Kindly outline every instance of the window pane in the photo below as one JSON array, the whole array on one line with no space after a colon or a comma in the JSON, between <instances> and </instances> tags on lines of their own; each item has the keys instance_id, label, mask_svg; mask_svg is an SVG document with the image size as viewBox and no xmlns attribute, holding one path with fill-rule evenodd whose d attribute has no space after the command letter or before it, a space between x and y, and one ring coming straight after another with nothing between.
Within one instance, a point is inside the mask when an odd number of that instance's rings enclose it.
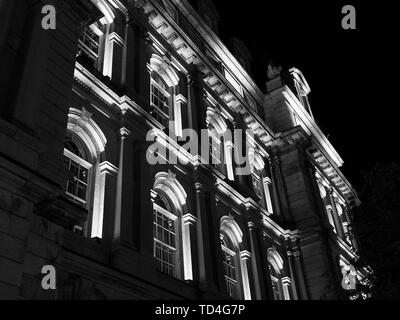
<instances>
[{"instance_id":1,"label":"window pane","mask_svg":"<svg viewBox=\"0 0 400 320\"><path fill-rule=\"evenodd\" d=\"M83 202L86 202L87 196L88 171L88 170L75 161L71 159L64 155L64 162L68 171L68 175L66 187L66 192L72 197Z\"/></svg>"},{"instance_id":2,"label":"window pane","mask_svg":"<svg viewBox=\"0 0 400 320\"><path fill-rule=\"evenodd\" d=\"M176 277L176 223L162 213L154 209L153 217L154 243L154 256L158 263L158 269L162 272L172 276Z\"/></svg>"},{"instance_id":3,"label":"window pane","mask_svg":"<svg viewBox=\"0 0 400 320\"><path fill-rule=\"evenodd\" d=\"M156 120L165 125L168 123L170 117L170 113L169 98L158 86L165 90L166 89L164 84L162 85L157 83L156 85L155 80L152 80L151 87L151 103L154 108L154 116Z\"/></svg>"},{"instance_id":4,"label":"window pane","mask_svg":"<svg viewBox=\"0 0 400 320\"><path fill-rule=\"evenodd\" d=\"M229 295L234 298L237 296L238 284L237 272L236 257L231 255L229 252L232 251L231 245L225 240L222 235L222 241L221 245L224 256L223 257L223 263L225 278L225 282L226 290Z\"/></svg>"},{"instance_id":5,"label":"window pane","mask_svg":"<svg viewBox=\"0 0 400 320\"><path fill-rule=\"evenodd\" d=\"M86 27L82 33L78 44L79 52L84 52L91 60L95 61L99 58L100 37L93 31L91 27Z\"/></svg>"}]
</instances>

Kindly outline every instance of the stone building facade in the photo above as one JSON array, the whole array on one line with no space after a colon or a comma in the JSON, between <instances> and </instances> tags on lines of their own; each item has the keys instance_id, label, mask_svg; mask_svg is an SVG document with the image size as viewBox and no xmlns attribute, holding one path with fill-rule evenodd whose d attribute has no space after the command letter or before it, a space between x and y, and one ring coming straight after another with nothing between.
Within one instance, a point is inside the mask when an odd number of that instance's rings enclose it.
<instances>
[{"instance_id":1,"label":"stone building facade","mask_svg":"<svg viewBox=\"0 0 400 320\"><path fill-rule=\"evenodd\" d=\"M340 170L343 161L315 122L307 96L311 89L298 69L285 70L270 65L266 89L260 91L249 74L250 54L241 41L233 39L230 52L218 37L218 13L210 1L164 0L0 0L0 19L4 22L0 31L1 106L0 111L0 299L229 299L276 300L337 299L342 297L342 270L357 258L357 239L352 233L348 209L358 202L357 195ZM180 139L187 128L208 131L210 164L203 162L201 153L186 152ZM234 164L221 160L234 158L238 151L234 143L223 137L236 129L252 133L242 135L248 151L249 175L239 175ZM56 30L43 30L42 24L44 4L56 7ZM56 290L43 290L41 283L45 264L56 269ZM148 157L159 155L153 146L155 141L167 148L168 158L164 164L150 164ZM183 161L171 162L171 154Z\"/></svg>"}]
</instances>

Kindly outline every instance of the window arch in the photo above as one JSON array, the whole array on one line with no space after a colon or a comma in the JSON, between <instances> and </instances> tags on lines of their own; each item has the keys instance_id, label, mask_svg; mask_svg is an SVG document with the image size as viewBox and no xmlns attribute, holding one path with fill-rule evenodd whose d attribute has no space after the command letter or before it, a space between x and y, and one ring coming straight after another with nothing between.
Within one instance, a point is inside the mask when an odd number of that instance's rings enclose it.
<instances>
[{"instance_id":1,"label":"window arch","mask_svg":"<svg viewBox=\"0 0 400 320\"><path fill-rule=\"evenodd\" d=\"M263 203L263 204L269 213L273 213L274 211L272 197L272 181L269 174L264 160L257 146L250 148L249 152L249 156L251 165L251 174L253 186L253 190Z\"/></svg>"},{"instance_id":2,"label":"window arch","mask_svg":"<svg viewBox=\"0 0 400 320\"><path fill-rule=\"evenodd\" d=\"M88 207L90 202L90 189L89 187L92 183L90 174L93 166L91 156L90 158L84 145L78 137L72 132L68 132L65 140L64 149L64 161L68 171L68 177L66 187L66 194L75 201Z\"/></svg>"},{"instance_id":3,"label":"window arch","mask_svg":"<svg viewBox=\"0 0 400 320\"><path fill-rule=\"evenodd\" d=\"M71 107L68 119L68 124L63 153L65 166L68 174L66 180L65 191L68 198L72 201L86 208L88 212L88 218L84 225L74 227L81 231L84 236L95 238L102 238L104 209L104 194L105 182L104 175L108 173L116 174L117 169L104 159L104 153L107 142L106 137L98 126L91 118L91 114L84 109L81 111Z\"/></svg>"},{"instance_id":4,"label":"window arch","mask_svg":"<svg viewBox=\"0 0 400 320\"><path fill-rule=\"evenodd\" d=\"M153 255L157 262L158 270L166 274L180 279L189 280L193 280L191 249L191 245L190 226L196 222L196 218L188 213L187 198L186 192L176 179L172 172L167 173L161 172L156 175L152 194L153 210Z\"/></svg>"},{"instance_id":5,"label":"window arch","mask_svg":"<svg viewBox=\"0 0 400 320\"><path fill-rule=\"evenodd\" d=\"M228 126L225 120L218 109L214 107L208 107L206 115L207 117L206 122L208 130L209 142L209 147L210 163L214 165L223 173L227 175L229 180L234 180L233 164L232 153L233 148L232 139L232 134L228 131Z\"/></svg>"},{"instance_id":6,"label":"window arch","mask_svg":"<svg viewBox=\"0 0 400 320\"><path fill-rule=\"evenodd\" d=\"M274 297L274 300L290 300L291 298L290 290L291 284L291 279L285 276L284 271L284 264L282 259L280 255L275 248L269 248L267 252L267 256L269 272L271 281L272 289Z\"/></svg>"},{"instance_id":7,"label":"window arch","mask_svg":"<svg viewBox=\"0 0 400 320\"><path fill-rule=\"evenodd\" d=\"M223 263L224 269L225 285L226 291L230 297L235 298L240 298L241 294L240 289L239 267L238 250L234 245L231 239L225 232L220 232L221 243L221 247L223 254Z\"/></svg>"},{"instance_id":8,"label":"window arch","mask_svg":"<svg viewBox=\"0 0 400 320\"><path fill-rule=\"evenodd\" d=\"M242 243L243 235L241 229L233 219L234 218L226 216L221 219L220 228L220 232L221 248L223 256L222 265L223 263L225 286L225 290L228 295L234 299L243 299L250 300L251 296L249 282L247 266L247 262L251 254L245 250L242 250Z\"/></svg>"},{"instance_id":9,"label":"window arch","mask_svg":"<svg viewBox=\"0 0 400 320\"><path fill-rule=\"evenodd\" d=\"M150 92L150 103L152 108L151 113L155 119L167 128L169 128L169 122L173 120L175 121L175 130L178 136L181 134L182 130L181 108L180 104L175 101L177 93L177 87L179 83L179 77L171 65L171 61L166 57L162 58L154 53L150 60L149 70L151 75Z\"/></svg>"}]
</instances>

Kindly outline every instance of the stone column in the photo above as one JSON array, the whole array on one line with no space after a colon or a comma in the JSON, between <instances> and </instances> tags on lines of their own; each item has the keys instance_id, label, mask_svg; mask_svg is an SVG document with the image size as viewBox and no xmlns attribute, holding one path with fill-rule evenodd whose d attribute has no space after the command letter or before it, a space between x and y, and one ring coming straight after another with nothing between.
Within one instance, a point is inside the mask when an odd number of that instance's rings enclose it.
<instances>
[{"instance_id":1,"label":"stone column","mask_svg":"<svg viewBox=\"0 0 400 320\"><path fill-rule=\"evenodd\" d=\"M113 31L110 25L108 25L107 30L105 43L104 64L103 70L104 70L103 74L119 84L121 83L122 56L124 45L124 40L117 32Z\"/></svg>"},{"instance_id":2,"label":"stone column","mask_svg":"<svg viewBox=\"0 0 400 320\"><path fill-rule=\"evenodd\" d=\"M243 298L246 300L251 300L251 292L249 278L249 271L251 268L251 259L252 255L249 251L244 250L240 252L240 262L241 278L242 282Z\"/></svg>"},{"instance_id":3,"label":"stone column","mask_svg":"<svg viewBox=\"0 0 400 320\"><path fill-rule=\"evenodd\" d=\"M104 162L99 165L99 173L98 178L100 181L96 184L94 198L95 201L93 211L92 220L91 237L103 239L107 242L111 241L112 237L112 233L109 226L113 225L112 218L115 210L116 180L118 173L118 169L109 162Z\"/></svg>"},{"instance_id":4,"label":"stone column","mask_svg":"<svg viewBox=\"0 0 400 320\"><path fill-rule=\"evenodd\" d=\"M114 241L120 244L131 246L133 245L133 205L132 201L133 195L133 187L132 183L133 177L133 148L131 131L124 127L120 129L120 145L119 166L119 170L117 180L116 203L114 222Z\"/></svg>"},{"instance_id":5,"label":"stone column","mask_svg":"<svg viewBox=\"0 0 400 320\"><path fill-rule=\"evenodd\" d=\"M132 92L134 88L136 69L135 61L136 61L137 50L135 44L135 40L134 24L132 20L132 17L128 17L125 28L125 34L124 39L125 37L124 45L122 49L122 64L121 85L126 88L128 96L132 96Z\"/></svg>"},{"instance_id":6,"label":"stone column","mask_svg":"<svg viewBox=\"0 0 400 320\"><path fill-rule=\"evenodd\" d=\"M288 277L283 277L281 280L282 284L283 294L285 300L291 300L291 296L290 293L291 289L291 284L292 282L290 278Z\"/></svg>"},{"instance_id":7,"label":"stone column","mask_svg":"<svg viewBox=\"0 0 400 320\"><path fill-rule=\"evenodd\" d=\"M299 247L297 243L292 249L294 260L295 271L298 287L298 296L300 300L308 300L308 293L306 284L305 279L304 270L302 260L301 252Z\"/></svg>"},{"instance_id":8,"label":"stone column","mask_svg":"<svg viewBox=\"0 0 400 320\"><path fill-rule=\"evenodd\" d=\"M289 249L288 251L287 249L287 255L289 267L290 277L292 279L292 283L291 285L293 300L297 300L299 299L297 291L297 286L298 280L295 271L293 252Z\"/></svg>"},{"instance_id":9,"label":"stone column","mask_svg":"<svg viewBox=\"0 0 400 320\"><path fill-rule=\"evenodd\" d=\"M196 69L191 69L187 76L188 103L188 120L189 128L194 129L200 136L200 129L207 129L206 122L206 112L203 101L203 88L201 82L201 76L200 72Z\"/></svg>"},{"instance_id":10,"label":"stone column","mask_svg":"<svg viewBox=\"0 0 400 320\"><path fill-rule=\"evenodd\" d=\"M195 200L197 220L196 228L197 242L198 278L201 290L206 291L208 287L212 287L215 289L213 265L215 265L212 260L210 237L211 230L208 229L209 224L207 211L206 194L206 187L199 182L196 182L194 186L195 188ZM218 243L213 245L220 245Z\"/></svg>"},{"instance_id":11,"label":"stone column","mask_svg":"<svg viewBox=\"0 0 400 320\"><path fill-rule=\"evenodd\" d=\"M253 281L255 293L255 298L258 300L262 300L266 297L263 297L262 290L262 283L260 280L260 272L259 267L260 269L262 265L262 261L260 260L259 247L257 246L258 240L257 242L256 231L258 231L258 227L256 230L255 223L251 222L248 223L248 224L250 236L250 246L252 254L251 264L252 266Z\"/></svg>"},{"instance_id":12,"label":"stone column","mask_svg":"<svg viewBox=\"0 0 400 320\"><path fill-rule=\"evenodd\" d=\"M182 229L183 227L182 234L183 251L184 271L184 280L195 280L195 277L197 277L198 265L196 254L195 256L196 250L195 248L196 244L196 230L197 218L191 214L187 214L182 217Z\"/></svg>"}]
</instances>

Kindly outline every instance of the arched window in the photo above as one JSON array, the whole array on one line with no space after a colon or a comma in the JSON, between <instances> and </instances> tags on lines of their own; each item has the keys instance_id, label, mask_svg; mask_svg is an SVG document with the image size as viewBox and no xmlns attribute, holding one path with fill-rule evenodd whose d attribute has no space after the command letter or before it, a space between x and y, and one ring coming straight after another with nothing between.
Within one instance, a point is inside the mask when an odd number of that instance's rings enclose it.
<instances>
[{"instance_id":1,"label":"arched window","mask_svg":"<svg viewBox=\"0 0 400 320\"><path fill-rule=\"evenodd\" d=\"M232 153L233 149L232 138L232 134L229 132L227 124L225 120L217 109L210 107L207 110L207 117L206 122L208 129L209 142L209 146L210 164L214 165L219 171L227 175L229 180L234 180L233 164Z\"/></svg>"},{"instance_id":2,"label":"arched window","mask_svg":"<svg viewBox=\"0 0 400 320\"><path fill-rule=\"evenodd\" d=\"M178 182L173 174L162 172L156 175L152 196L153 208L153 253L158 265L158 270L161 272L179 279L189 280L193 280L191 251L192 252L191 244L190 227L196 223L196 218L191 215L188 211L188 207L186 202L187 196L183 188Z\"/></svg>"},{"instance_id":3,"label":"arched window","mask_svg":"<svg viewBox=\"0 0 400 320\"><path fill-rule=\"evenodd\" d=\"M274 299L275 300L283 300L282 289L281 278L279 270L270 263L269 264L268 263L270 275L272 288Z\"/></svg>"},{"instance_id":4,"label":"arched window","mask_svg":"<svg viewBox=\"0 0 400 320\"><path fill-rule=\"evenodd\" d=\"M64 151L64 161L68 171L68 177L66 187L66 194L74 200L86 206L87 208L90 200L90 188L92 183L91 175L93 166L87 150L84 145L77 136L75 136L72 132L68 132L65 142Z\"/></svg>"},{"instance_id":5,"label":"arched window","mask_svg":"<svg viewBox=\"0 0 400 320\"><path fill-rule=\"evenodd\" d=\"M264 204L265 207L270 214L274 212L273 206L272 195L272 181L269 173L267 169L266 170L266 165L261 155L259 150L256 148L250 148L249 155L252 163L251 168L253 187L254 191L256 194Z\"/></svg>"},{"instance_id":6,"label":"arched window","mask_svg":"<svg viewBox=\"0 0 400 320\"><path fill-rule=\"evenodd\" d=\"M291 284L291 279L284 276L283 261L281 257L275 248L270 248L267 253L268 265L271 282L272 289L274 297L274 300L290 300L291 298L290 290Z\"/></svg>"},{"instance_id":7,"label":"arched window","mask_svg":"<svg viewBox=\"0 0 400 320\"><path fill-rule=\"evenodd\" d=\"M172 115L171 113L172 99L173 95L171 93L172 89L167 87L166 83L162 79L157 73L152 75L151 84L151 104L154 109L153 115L155 119L166 127L167 127Z\"/></svg>"},{"instance_id":8,"label":"arched window","mask_svg":"<svg viewBox=\"0 0 400 320\"><path fill-rule=\"evenodd\" d=\"M221 248L223 256L222 261L224 273L225 285L225 290L228 295L234 299L243 299L250 300L251 298L250 287L248 275L248 265L251 254L247 251L242 249L242 243L243 235L240 228L232 217L225 216L221 219L220 230Z\"/></svg>"},{"instance_id":9,"label":"arched window","mask_svg":"<svg viewBox=\"0 0 400 320\"><path fill-rule=\"evenodd\" d=\"M161 57L154 54L150 60L149 69L151 75L150 94L151 113L156 120L161 123L164 127L169 128L169 121L175 121L175 133L180 136L182 129L181 108L181 104L176 102L176 92L179 82L179 78L173 67L171 65L171 61L166 57Z\"/></svg>"},{"instance_id":10,"label":"arched window","mask_svg":"<svg viewBox=\"0 0 400 320\"><path fill-rule=\"evenodd\" d=\"M91 114L84 109L81 111L71 107L68 119L68 126L64 146L64 161L67 172L65 191L68 198L72 201L84 207L88 212L88 219L83 225L75 226L75 230L80 230L84 236L95 238L102 238L103 226L105 188L106 174L116 175L118 169L105 160L104 152L107 141L101 130L91 118ZM103 154L103 162L100 162L100 158Z\"/></svg>"},{"instance_id":11,"label":"arched window","mask_svg":"<svg viewBox=\"0 0 400 320\"><path fill-rule=\"evenodd\" d=\"M232 242L227 235L220 233L221 241L221 246L223 254L223 260L225 281L226 291L230 297L235 298L239 298L240 296L239 286L240 282L239 275L239 270L238 255L237 248L235 248Z\"/></svg>"},{"instance_id":12,"label":"arched window","mask_svg":"<svg viewBox=\"0 0 400 320\"><path fill-rule=\"evenodd\" d=\"M179 217L173 213L172 207L168 199L163 194L159 193L154 201L153 222L154 250L154 256L158 263L159 271L177 278L179 273L178 253L179 255L178 245L180 241L179 237L180 233L179 222Z\"/></svg>"}]
</instances>

